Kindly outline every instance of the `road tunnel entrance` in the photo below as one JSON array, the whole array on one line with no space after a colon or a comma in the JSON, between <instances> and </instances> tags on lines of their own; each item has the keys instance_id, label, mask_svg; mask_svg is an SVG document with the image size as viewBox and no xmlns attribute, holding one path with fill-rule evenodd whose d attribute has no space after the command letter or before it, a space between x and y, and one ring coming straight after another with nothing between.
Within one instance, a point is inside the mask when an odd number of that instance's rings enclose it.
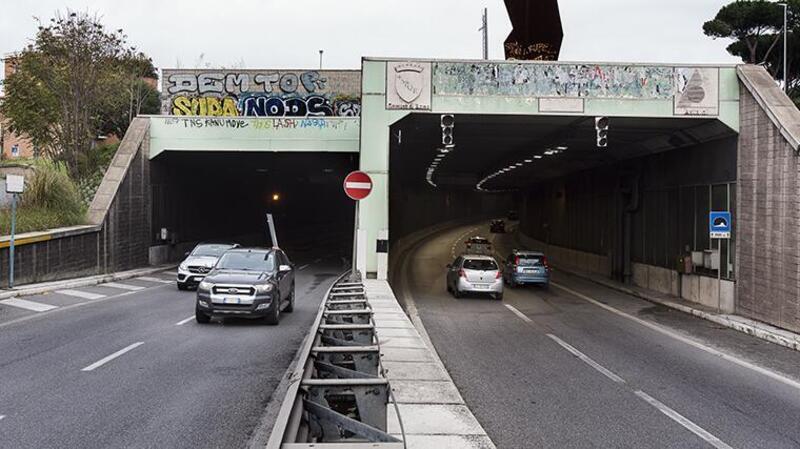
<instances>
[{"instance_id":1,"label":"road tunnel entrance","mask_svg":"<svg viewBox=\"0 0 800 449\"><path fill-rule=\"evenodd\" d=\"M350 257L354 211L352 202L343 195L341 184L344 176L357 166L357 155L351 153L166 151L151 160L152 192L152 233L155 245L167 246L173 260L197 242L215 240L235 241L245 245L269 245L265 214L272 213L276 221L279 243L289 254L312 253L327 256Z\"/></svg>"},{"instance_id":2,"label":"road tunnel entrance","mask_svg":"<svg viewBox=\"0 0 800 449\"><path fill-rule=\"evenodd\" d=\"M609 117L608 147L597 146L595 116L454 114L454 145L447 149L442 142L442 114L412 113L392 125L390 135L389 219L394 243L418 230L450 220L478 220L494 215L504 216L509 209L520 211L519 242L557 253L558 258L607 276L630 281L637 273L637 264L676 270L677 258L688 252L719 250L724 278L733 276L733 244L709 242L706 222L708 210L734 210L736 177L737 133L715 118Z\"/></svg>"}]
</instances>

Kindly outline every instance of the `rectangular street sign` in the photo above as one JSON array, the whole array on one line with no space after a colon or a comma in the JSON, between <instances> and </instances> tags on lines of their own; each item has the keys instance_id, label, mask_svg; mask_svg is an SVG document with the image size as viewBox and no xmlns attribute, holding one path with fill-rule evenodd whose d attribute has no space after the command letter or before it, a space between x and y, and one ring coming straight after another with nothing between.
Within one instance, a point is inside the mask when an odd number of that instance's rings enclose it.
<instances>
[{"instance_id":1,"label":"rectangular street sign","mask_svg":"<svg viewBox=\"0 0 800 449\"><path fill-rule=\"evenodd\" d=\"M6 193L22 193L24 189L24 177L20 175L14 175L10 174L6 176Z\"/></svg>"},{"instance_id":2,"label":"rectangular street sign","mask_svg":"<svg viewBox=\"0 0 800 449\"><path fill-rule=\"evenodd\" d=\"M729 239L731 235L731 214L727 211L711 211L709 214L709 231L711 239Z\"/></svg>"}]
</instances>

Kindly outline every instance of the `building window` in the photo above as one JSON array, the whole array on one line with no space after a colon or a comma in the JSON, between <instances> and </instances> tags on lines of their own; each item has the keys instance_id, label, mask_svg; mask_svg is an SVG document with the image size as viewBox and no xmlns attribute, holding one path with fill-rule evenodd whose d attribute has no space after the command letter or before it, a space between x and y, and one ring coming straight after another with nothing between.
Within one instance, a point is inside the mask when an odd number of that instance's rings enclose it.
<instances>
[{"instance_id":1,"label":"building window","mask_svg":"<svg viewBox=\"0 0 800 449\"><path fill-rule=\"evenodd\" d=\"M20 153L19 146L18 144L14 144L11 148L11 156L14 157L19 157Z\"/></svg>"}]
</instances>

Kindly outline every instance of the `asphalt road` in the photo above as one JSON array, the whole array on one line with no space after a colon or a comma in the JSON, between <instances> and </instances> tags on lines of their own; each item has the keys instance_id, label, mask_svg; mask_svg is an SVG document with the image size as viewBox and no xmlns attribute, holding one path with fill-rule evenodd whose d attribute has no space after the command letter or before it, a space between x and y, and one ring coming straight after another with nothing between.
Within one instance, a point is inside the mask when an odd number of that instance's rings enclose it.
<instances>
[{"instance_id":1,"label":"asphalt road","mask_svg":"<svg viewBox=\"0 0 800 449\"><path fill-rule=\"evenodd\" d=\"M39 313L0 304L0 448L244 448L258 426L273 393L290 364L314 318L323 295L343 266L340 259L298 261L295 313L283 315L279 326L269 326L256 321L228 320L199 326L194 320L194 292L178 292L174 284L156 281L175 279L165 273L143 279L132 279L120 283L145 288L132 291L107 286L85 287L78 291L104 297L91 300L57 293L25 299L59 308Z\"/></svg>"},{"instance_id":2,"label":"asphalt road","mask_svg":"<svg viewBox=\"0 0 800 449\"><path fill-rule=\"evenodd\" d=\"M555 270L554 283L549 290L533 287L506 290L503 302L484 297L453 298L445 289L445 267L461 249L464 236L479 233L488 236L488 225L460 227L435 234L407 252L397 265L406 269L392 282L402 301L414 304L428 335L471 410L499 448L651 448L655 449L676 448L800 448L800 353L644 301ZM498 253L507 255L514 243L510 235L493 236Z\"/></svg>"}]
</instances>

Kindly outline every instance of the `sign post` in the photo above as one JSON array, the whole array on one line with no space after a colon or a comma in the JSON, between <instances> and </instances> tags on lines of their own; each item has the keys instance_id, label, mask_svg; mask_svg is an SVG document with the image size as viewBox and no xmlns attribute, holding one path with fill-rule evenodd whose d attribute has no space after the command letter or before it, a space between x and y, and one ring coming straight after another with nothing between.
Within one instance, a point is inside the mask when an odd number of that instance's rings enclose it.
<instances>
[{"instance_id":1,"label":"sign post","mask_svg":"<svg viewBox=\"0 0 800 449\"><path fill-rule=\"evenodd\" d=\"M355 207L353 246L351 278L353 280L357 279L359 272L357 266L357 248L359 224L359 205L360 201L368 196L372 189L373 184L369 175L361 171L353 171L345 177L343 184L345 194L356 202Z\"/></svg>"},{"instance_id":2,"label":"sign post","mask_svg":"<svg viewBox=\"0 0 800 449\"><path fill-rule=\"evenodd\" d=\"M11 219L11 229L9 251L9 288L14 288L14 262L15 244L16 222L16 206L18 194L22 193L24 189L24 177L19 175L12 175L10 174L6 176L6 192L12 194L11 203L12 208Z\"/></svg>"},{"instance_id":3,"label":"sign post","mask_svg":"<svg viewBox=\"0 0 800 449\"><path fill-rule=\"evenodd\" d=\"M731 233L731 215L729 211L711 211L709 214L709 235L712 240L716 239L718 243L718 250L717 254L718 262L718 303L717 312L720 313L721 309L721 277L722 265L721 252L722 240L730 239Z\"/></svg>"},{"instance_id":4,"label":"sign post","mask_svg":"<svg viewBox=\"0 0 800 449\"><path fill-rule=\"evenodd\" d=\"M267 222L268 226L269 236L272 242L272 247L279 247L275 228L274 221L273 217L271 213L267 213Z\"/></svg>"}]
</instances>

